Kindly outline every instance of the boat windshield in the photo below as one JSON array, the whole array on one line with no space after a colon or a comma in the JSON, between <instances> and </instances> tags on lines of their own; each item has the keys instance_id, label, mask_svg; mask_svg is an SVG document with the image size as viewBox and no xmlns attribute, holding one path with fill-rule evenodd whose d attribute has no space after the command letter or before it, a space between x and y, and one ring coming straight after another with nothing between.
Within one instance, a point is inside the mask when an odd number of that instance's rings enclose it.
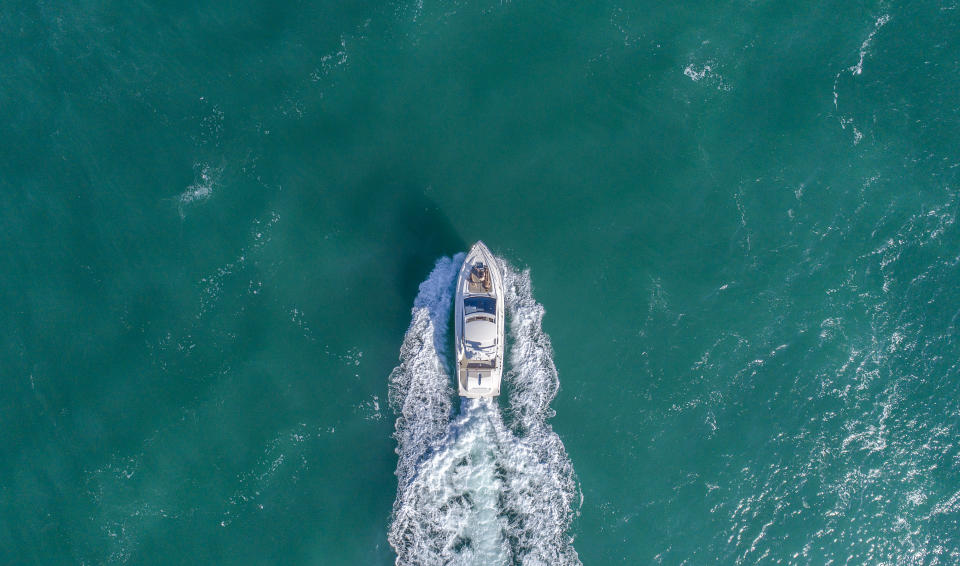
<instances>
[{"instance_id":1,"label":"boat windshield","mask_svg":"<svg viewBox=\"0 0 960 566\"><path fill-rule=\"evenodd\" d=\"M464 315L469 315L474 313L481 312L496 315L496 299L485 297L472 297L464 299Z\"/></svg>"}]
</instances>

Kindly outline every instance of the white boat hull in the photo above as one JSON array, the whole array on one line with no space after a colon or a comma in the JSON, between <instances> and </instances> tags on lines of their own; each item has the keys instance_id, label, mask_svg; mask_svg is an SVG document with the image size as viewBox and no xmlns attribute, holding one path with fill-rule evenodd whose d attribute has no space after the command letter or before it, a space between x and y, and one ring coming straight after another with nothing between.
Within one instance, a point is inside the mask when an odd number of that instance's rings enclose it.
<instances>
[{"instance_id":1,"label":"white boat hull","mask_svg":"<svg viewBox=\"0 0 960 566\"><path fill-rule=\"evenodd\" d=\"M481 242L477 242L466 256L457 281L455 304L455 336L457 360L457 376L459 395L470 398L486 398L499 396L500 392L504 358L504 300L502 275L499 265L487 247Z\"/></svg>"}]
</instances>

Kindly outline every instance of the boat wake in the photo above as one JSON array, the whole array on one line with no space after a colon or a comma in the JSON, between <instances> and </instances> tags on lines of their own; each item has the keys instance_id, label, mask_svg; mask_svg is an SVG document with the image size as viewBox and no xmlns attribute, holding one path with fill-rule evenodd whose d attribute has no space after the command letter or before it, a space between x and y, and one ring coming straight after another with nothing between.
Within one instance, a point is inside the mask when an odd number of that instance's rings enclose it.
<instances>
[{"instance_id":1,"label":"boat wake","mask_svg":"<svg viewBox=\"0 0 960 566\"><path fill-rule=\"evenodd\" d=\"M533 299L528 271L518 272L502 261L507 311L510 318L509 358L512 368L504 377L510 399L507 420L501 415L496 399L463 399L458 415L453 415L453 390L447 352L448 332L454 282L464 257L460 254L451 258L441 258L420 288L412 310L412 320L404 338L398 367L390 375L390 404L397 416L395 435L398 445L398 488L389 535L399 565L471 564L580 565L568 531L574 515L572 506L580 495L573 468L561 440L546 421L554 414L549 406L559 386L549 338L542 330L543 307Z\"/></svg>"}]
</instances>

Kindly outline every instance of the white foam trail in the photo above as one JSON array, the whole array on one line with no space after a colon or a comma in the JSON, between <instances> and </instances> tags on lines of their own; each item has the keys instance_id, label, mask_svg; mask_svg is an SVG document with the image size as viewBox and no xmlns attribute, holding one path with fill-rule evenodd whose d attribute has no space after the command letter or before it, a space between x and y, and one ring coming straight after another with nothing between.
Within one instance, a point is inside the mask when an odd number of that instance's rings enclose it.
<instances>
[{"instance_id":1,"label":"white foam trail","mask_svg":"<svg viewBox=\"0 0 960 566\"><path fill-rule=\"evenodd\" d=\"M467 565L509 565L510 550L503 533L506 521L499 516L499 499L503 485L496 468L497 452L491 417L498 414L488 400L484 403L465 404L459 417L451 424L447 434L431 454L417 463L416 473L406 485L400 483L389 540L397 553L397 564L424 565L456 564Z\"/></svg>"},{"instance_id":2,"label":"white foam trail","mask_svg":"<svg viewBox=\"0 0 960 566\"><path fill-rule=\"evenodd\" d=\"M421 284L412 311L412 321L405 335L400 356L401 364L392 371L389 380L389 404L398 416L395 435L398 445L397 452L399 456L397 475L401 486L408 484L416 471L416 464L446 432L451 412L451 387L445 359L448 339L448 321L452 303L453 283L463 259L463 253L452 258L441 258L427 279Z\"/></svg>"},{"instance_id":3,"label":"white foam trail","mask_svg":"<svg viewBox=\"0 0 960 566\"><path fill-rule=\"evenodd\" d=\"M501 260L505 278L505 292L510 322L510 370L505 378L509 388L510 410L512 417L512 443L504 461L507 482L506 515L511 518L508 533L517 560L524 564L581 564L572 544L572 538L567 534L574 515L572 508L575 499L582 499L572 464L559 437L546 421L556 414L549 406L559 390L559 380L549 336L542 330L542 320L545 310L533 297L529 269L519 273Z\"/></svg>"},{"instance_id":4,"label":"white foam trail","mask_svg":"<svg viewBox=\"0 0 960 566\"><path fill-rule=\"evenodd\" d=\"M581 564L567 533L573 516L571 504L579 493L573 469L561 441L546 421L553 413L549 406L559 386L548 336L540 328L544 308L533 300L528 272L518 273L501 261L505 276L507 306L511 324L510 360L513 367L505 376L513 419L509 428L502 419L495 400L463 400L458 418L449 420L454 385L445 364L453 281L464 256L441 259L420 289L401 351L401 363L390 375L390 403L398 415L395 437L398 442L398 490L389 537L397 556L397 564L570 565Z\"/></svg>"}]
</instances>

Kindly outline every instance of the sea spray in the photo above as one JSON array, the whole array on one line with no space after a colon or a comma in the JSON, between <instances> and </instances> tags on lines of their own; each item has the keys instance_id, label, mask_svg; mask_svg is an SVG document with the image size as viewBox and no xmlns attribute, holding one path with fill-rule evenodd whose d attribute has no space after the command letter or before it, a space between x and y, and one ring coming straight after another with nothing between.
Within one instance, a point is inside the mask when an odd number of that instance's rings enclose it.
<instances>
[{"instance_id":1,"label":"sea spray","mask_svg":"<svg viewBox=\"0 0 960 566\"><path fill-rule=\"evenodd\" d=\"M559 438L546 421L553 413L549 406L558 389L559 383L549 338L540 327L544 309L533 299L528 271L518 273L501 260L510 326L508 348L512 369L505 375L510 395L510 424L505 423L495 399L463 399L459 415L450 419L454 386L446 364L450 308L452 304L453 284L463 255L439 260L427 280L421 284L401 351L401 363L390 375L390 403L397 417L398 488L389 539L397 555L397 564L431 565L436 564L580 564L568 532L573 516L571 505L579 493L572 465Z\"/></svg>"}]
</instances>

